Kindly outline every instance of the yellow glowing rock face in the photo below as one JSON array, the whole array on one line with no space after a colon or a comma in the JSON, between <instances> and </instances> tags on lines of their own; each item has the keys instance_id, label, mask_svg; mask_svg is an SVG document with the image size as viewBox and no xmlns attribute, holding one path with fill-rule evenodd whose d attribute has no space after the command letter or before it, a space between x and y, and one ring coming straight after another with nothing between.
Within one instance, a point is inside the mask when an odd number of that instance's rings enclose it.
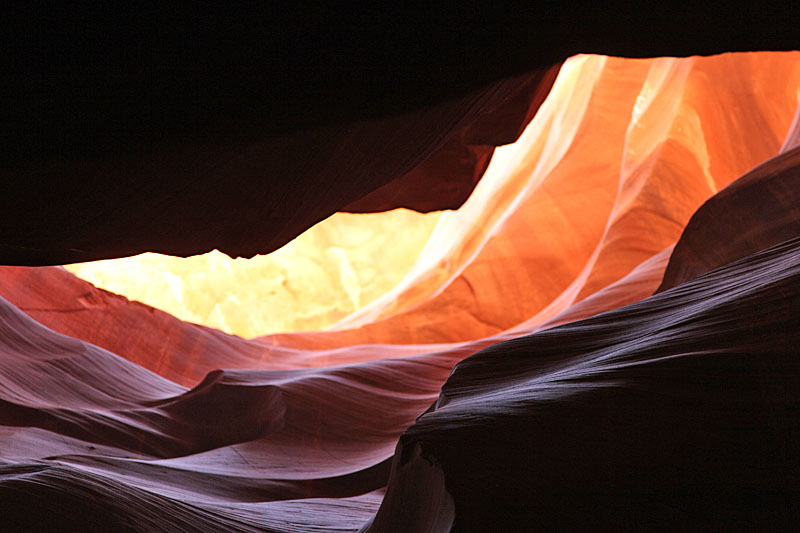
<instances>
[{"instance_id":1,"label":"yellow glowing rock face","mask_svg":"<svg viewBox=\"0 0 800 533\"><path fill-rule=\"evenodd\" d=\"M99 287L166 311L181 319L205 325L247 338L280 332L322 329L369 303L393 288L411 269L439 219L440 213L422 214L403 209L373 214L354 214L338 213L313 227L282 248L270 254L249 259L232 259L217 251L187 258L181 258L151 253L126 258L68 265L66 269Z\"/></svg>"}]
</instances>

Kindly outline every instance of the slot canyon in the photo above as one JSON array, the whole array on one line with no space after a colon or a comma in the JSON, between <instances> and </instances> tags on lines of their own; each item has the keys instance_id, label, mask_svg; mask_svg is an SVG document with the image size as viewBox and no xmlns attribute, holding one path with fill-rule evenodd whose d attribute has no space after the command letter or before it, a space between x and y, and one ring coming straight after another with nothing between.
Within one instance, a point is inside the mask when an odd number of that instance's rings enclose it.
<instances>
[{"instance_id":1,"label":"slot canyon","mask_svg":"<svg viewBox=\"0 0 800 533\"><path fill-rule=\"evenodd\" d=\"M17 62L9 70L0 233L0 531L365 532L795 530L800 524L800 50L792 22L781 13L670 12L669 8L608 10L455 14L443 9L351 12L328 6L313 9L289 8L270 22L243 14L222 30L174 15L66 24L69 13L14 21Z\"/></svg>"}]
</instances>

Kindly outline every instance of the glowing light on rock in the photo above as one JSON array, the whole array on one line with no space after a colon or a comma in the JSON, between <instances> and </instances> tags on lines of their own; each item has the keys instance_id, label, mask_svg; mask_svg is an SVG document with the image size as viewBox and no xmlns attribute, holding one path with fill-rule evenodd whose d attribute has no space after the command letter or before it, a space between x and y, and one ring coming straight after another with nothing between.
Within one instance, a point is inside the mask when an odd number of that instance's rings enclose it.
<instances>
[{"instance_id":1,"label":"glowing light on rock","mask_svg":"<svg viewBox=\"0 0 800 533\"><path fill-rule=\"evenodd\" d=\"M166 311L181 319L205 325L244 337L252 337L277 332L322 329L367 304L394 287L412 267L440 217L440 213L422 214L399 208L391 212L372 214L354 214L338 213L310 229L282 248L270 254L249 259L233 259L217 251L187 258L181 258L151 253L126 258L69 265L66 269L99 287Z\"/></svg>"},{"instance_id":2,"label":"glowing light on rock","mask_svg":"<svg viewBox=\"0 0 800 533\"><path fill-rule=\"evenodd\" d=\"M233 260L217 252L184 260L148 254L139 257L72 266L67 269L98 286L157 307L180 318L251 338L278 332L327 329L325 341L338 346L358 341L403 344L466 341L545 321L622 278L639 265L673 245L692 214L704 201L756 164L776 154L781 145L792 146L797 135L786 136L799 96L800 65L796 52L634 60L593 55L577 55L564 63L544 103L515 143L497 148L473 194L459 210L425 215L402 210L368 215L336 214L271 255L248 260Z\"/></svg>"}]
</instances>

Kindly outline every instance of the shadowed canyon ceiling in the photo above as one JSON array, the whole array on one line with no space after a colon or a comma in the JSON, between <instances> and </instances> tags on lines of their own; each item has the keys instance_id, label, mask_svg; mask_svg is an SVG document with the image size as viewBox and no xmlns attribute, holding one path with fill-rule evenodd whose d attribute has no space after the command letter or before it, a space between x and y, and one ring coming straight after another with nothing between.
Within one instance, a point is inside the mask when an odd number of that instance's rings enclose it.
<instances>
[{"instance_id":1,"label":"shadowed canyon ceiling","mask_svg":"<svg viewBox=\"0 0 800 533\"><path fill-rule=\"evenodd\" d=\"M555 14L534 40L528 12L487 18L479 26L434 10L425 22L412 22L398 7L357 17L321 7L278 15L267 44L285 43L265 71L237 70L264 60L253 34L188 55L205 61L172 69L170 59L185 56L184 39L204 32L188 23L181 39L149 22L144 37L133 31L98 62L84 53L105 42L89 30L78 40L60 25L48 26L57 36L26 48L9 89L16 108L8 113L0 252L0 525L15 531L448 531L794 529L799 521L800 380L800 53L776 23L770 39L742 14L713 25L714 12L583 11L568 19ZM451 42L411 38L444 22L459 30ZM245 52L240 63L224 61L232 49ZM316 39L313 43L289 38L299 32ZM638 20L626 37L615 31ZM575 53L588 50L635 58ZM218 75L215 87L199 71ZM136 29L136 17L119 28Z\"/></svg>"}]
</instances>

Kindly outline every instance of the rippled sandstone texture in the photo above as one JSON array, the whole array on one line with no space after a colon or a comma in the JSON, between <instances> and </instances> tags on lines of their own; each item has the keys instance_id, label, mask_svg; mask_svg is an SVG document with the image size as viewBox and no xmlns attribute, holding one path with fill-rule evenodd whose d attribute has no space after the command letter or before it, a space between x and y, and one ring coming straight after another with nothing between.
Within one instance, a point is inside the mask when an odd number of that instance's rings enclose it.
<instances>
[{"instance_id":1,"label":"rippled sandstone texture","mask_svg":"<svg viewBox=\"0 0 800 533\"><path fill-rule=\"evenodd\" d=\"M459 211L442 215L417 263L395 289L327 331L268 336L247 340L194 324L94 287L59 267L2 267L0 274L0 502L6 522L17 526L128 530L333 531L456 531L598 528L789 528L797 522L798 376L798 247L794 201L798 188L795 139L800 53L727 55L708 58L636 60L581 55L566 62L543 105L516 144L498 148L472 196Z\"/></svg>"}]
</instances>

